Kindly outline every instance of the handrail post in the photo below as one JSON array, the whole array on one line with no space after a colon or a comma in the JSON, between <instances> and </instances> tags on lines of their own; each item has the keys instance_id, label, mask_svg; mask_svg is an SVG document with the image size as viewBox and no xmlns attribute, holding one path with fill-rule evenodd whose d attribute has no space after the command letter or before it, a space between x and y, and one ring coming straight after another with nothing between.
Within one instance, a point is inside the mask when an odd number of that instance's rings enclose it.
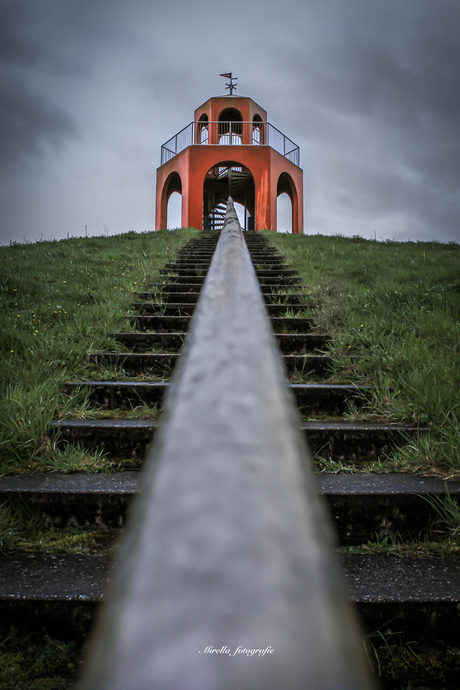
<instances>
[{"instance_id":1,"label":"handrail post","mask_svg":"<svg viewBox=\"0 0 460 690\"><path fill-rule=\"evenodd\" d=\"M363 660L362 645L338 567L328 519L317 490L309 452L299 428L299 421L285 383L285 375L257 279L233 204L229 198L225 222L165 404L165 412L143 474L141 487L116 564L114 577L93 643L91 657L80 686L81 690L335 690L360 690L371 687Z\"/></svg>"}]
</instances>

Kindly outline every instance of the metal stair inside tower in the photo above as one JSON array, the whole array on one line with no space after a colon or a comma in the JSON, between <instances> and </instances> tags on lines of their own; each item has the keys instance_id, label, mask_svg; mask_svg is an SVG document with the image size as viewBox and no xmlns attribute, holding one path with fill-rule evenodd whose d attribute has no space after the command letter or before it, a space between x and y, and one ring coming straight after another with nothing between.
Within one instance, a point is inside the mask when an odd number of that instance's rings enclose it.
<instances>
[{"instance_id":1,"label":"metal stair inside tower","mask_svg":"<svg viewBox=\"0 0 460 690\"><path fill-rule=\"evenodd\" d=\"M228 196L230 196L238 203L242 204L249 214L249 229L253 229L253 210L247 200L254 196L254 184L252 174L240 166L219 165L211 169L206 176L204 191L203 220L203 228L207 230L221 230L223 226Z\"/></svg>"}]
</instances>

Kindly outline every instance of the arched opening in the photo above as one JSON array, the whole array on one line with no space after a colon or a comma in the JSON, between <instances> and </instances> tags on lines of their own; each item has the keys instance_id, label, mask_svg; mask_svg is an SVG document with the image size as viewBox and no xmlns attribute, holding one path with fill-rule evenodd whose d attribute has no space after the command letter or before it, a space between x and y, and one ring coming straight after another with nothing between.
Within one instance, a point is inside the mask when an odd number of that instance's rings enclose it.
<instances>
[{"instance_id":1,"label":"arched opening","mask_svg":"<svg viewBox=\"0 0 460 690\"><path fill-rule=\"evenodd\" d=\"M209 126L208 117L205 113L200 118L198 123L197 140L197 144L209 144Z\"/></svg>"},{"instance_id":2,"label":"arched opening","mask_svg":"<svg viewBox=\"0 0 460 690\"><path fill-rule=\"evenodd\" d=\"M221 161L209 169L204 179L203 192L203 229L210 230L221 230L224 220L228 196L232 197L243 230L252 230L255 226L254 218L255 208L255 190L254 179L249 169L235 161Z\"/></svg>"},{"instance_id":3,"label":"arched opening","mask_svg":"<svg viewBox=\"0 0 460 690\"><path fill-rule=\"evenodd\" d=\"M277 197L277 232L282 233L292 233L292 203L288 194L284 192Z\"/></svg>"},{"instance_id":4,"label":"arched opening","mask_svg":"<svg viewBox=\"0 0 460 690\"><path fill-rule=\"evenodd\" d=\"M297 204L297 196L295 186L291 177L288 173L283 172L278 179L277 190L277 231L294 233L294 205Z\"/></svg>"},{"instance_id":5,"label":"arched opening","mask_svg":"<svg viewBox=\"0 0 460 690\"><path fill-rule=\"evenodd\" d=\"M264 139L263 122L260 116L256 114L253 119L252 134L252 145L264 145Z\"/></svg>"},{"instance_id":6,"label":"arched opening","mask_svg":"<svg viewBox=\"0 0 460 690\"><path fill-rule=\"evenodd\" d=\"M167 206L167 219L166 223L168 229L173 229L182 227L182 195L178 192L173 192L169 198Z\"/></svg>"},{"instance_id":7,"label":"arched opening","mask_svg":"<svg viewBox=\"0 0 460 690\"><path fill-rule=\"evenodd\" d=\"M182 226L182 185L180 175L176 172L172 172L168 178L165 184L164 190L165 218L166 219L165 226L170 229Z\"/></svg>"},{"instance_id":8,"label":"arched opening","mask_svg":"<svg viewBox=\"0 0 460 690\"><path fill-rule=\"evenodd\" d=\"M220 145L241 145L243 132L242 117L241 113L235 108L226 108L219 114L218 136Z\"/></svg>"}]
</instances>

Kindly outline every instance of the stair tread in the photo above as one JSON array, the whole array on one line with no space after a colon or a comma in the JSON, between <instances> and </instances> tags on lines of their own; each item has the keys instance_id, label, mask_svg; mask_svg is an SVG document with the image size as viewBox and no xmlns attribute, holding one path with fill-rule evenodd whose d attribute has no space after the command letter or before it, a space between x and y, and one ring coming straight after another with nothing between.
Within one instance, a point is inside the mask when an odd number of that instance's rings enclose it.
<instances>
[{"instance_id":1,"label":"stair tread","mask_svg":"<svg viewBox=\"0 0 460 690\"><path fill-rule=\"evenodd\" d=\"M301 430L308 431L352 431L364 433L369 432L390 432L394 431L405 432L424 432L428 428L396 422L389 423L383 422L377 422L338 420L320 420L306 421L302 420L300 426ZM54 420L50 423L55 427L71 426L77 428L82 428L91 426L95 428L155 428L158 426L158 419L123 419L119 418L71 419Z\"/></svg>"},{"instance_id":2,"label":"stair tread","mask_svg":"<svg viewBox=\"0 0 460 690\"><path fill-rule=\"evenodd\" d=\"M82 386L97 386L111 388L137 388L156 389L169 387L170 383L166 382L136 381L122 381L112 380L108 381L100 380L85 380L83 381L69 381L64 384L65 387ZM371 391L374 387L370 385L340 384L313 383L300 383L296 384L286 384L288 388L298 391L307 391L319 392L323 391L330 392L344 392Z\"/></svg>"},{"instance_id":3,"label":"stair tread","mask_svg":"<svg viewBox=\"0 0 460 690\"><path fill-rule=\"evenodd\" d=\"M415 602L419 603L438 602L460 602L460 559L453 557L438 558L396 557L380 557L348 555L341 558L352 601L363 603L385 603Z\"/></svg>"},{"instance_id":4,"label":"stair tread","mask_svg":"<svg viewBox=\"0 0 460 690\"><path fill-rule=\"evenodd\" d=\"M106 494L111 496L117 494L133 494L137 492L141 471L126 470L122 472L100 473L63 473L57 472L16 475L0 477L0 494L54 493L73 494ZM421 475L364 473L348 474L315 473L320 492L327 495L419 495L428 494L445 495L447 486L450 495L460 495L460 481L447 480Z\"/></svg>"},{"instance_id":5,"label":"stair tread","mask_svg":"<svg viewBox=\"0 0 460 690\"><path fill-rule=\"evenodd\" d=\"M348 586L351 601L359 603L401 603L460 602L460 558L447 558L380 557L347 555L341 557L341 563ZM101 599L111 579L112 557L92 554L42 554L15 553L1 556L0 561L0 600L7 601L97 601Z\"/></svg>"}]
</instances>

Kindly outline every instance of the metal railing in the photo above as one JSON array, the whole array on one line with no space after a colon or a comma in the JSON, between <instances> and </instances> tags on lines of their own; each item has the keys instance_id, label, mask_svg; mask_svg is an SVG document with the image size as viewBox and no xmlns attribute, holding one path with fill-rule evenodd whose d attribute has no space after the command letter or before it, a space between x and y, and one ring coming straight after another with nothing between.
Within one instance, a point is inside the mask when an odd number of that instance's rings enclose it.
<instances>
[{"instance_id":1,"label":"metal railing","mask_svg":"<svg viewBox=\"0 0 460 690\"><path fill-rule=\"evenodd\" d=\"M300 167L300 148L290 139L279 130L268 122L202 121L193 121L161 146L161 166L189 146L194 145L269 145L296 165Z\"/></svg>"},{"instance_id":2,"label":"metal railing","mask_svg":"<svg viewBox=\"0 0 460 690\"><path fill-rule=\"evenodd\" d=\"M371 687L363 659L362 646L338 567L331 532L311 467L311 457L299 428L299 421L285 382L285 374L249 253L232 202L229 198L225 222L165 404L165 411L142 477L141 488L116 562L113 583L106 597L86 671L79 686L81 690L356 690Z\"/></svg>"}]
</instances>

